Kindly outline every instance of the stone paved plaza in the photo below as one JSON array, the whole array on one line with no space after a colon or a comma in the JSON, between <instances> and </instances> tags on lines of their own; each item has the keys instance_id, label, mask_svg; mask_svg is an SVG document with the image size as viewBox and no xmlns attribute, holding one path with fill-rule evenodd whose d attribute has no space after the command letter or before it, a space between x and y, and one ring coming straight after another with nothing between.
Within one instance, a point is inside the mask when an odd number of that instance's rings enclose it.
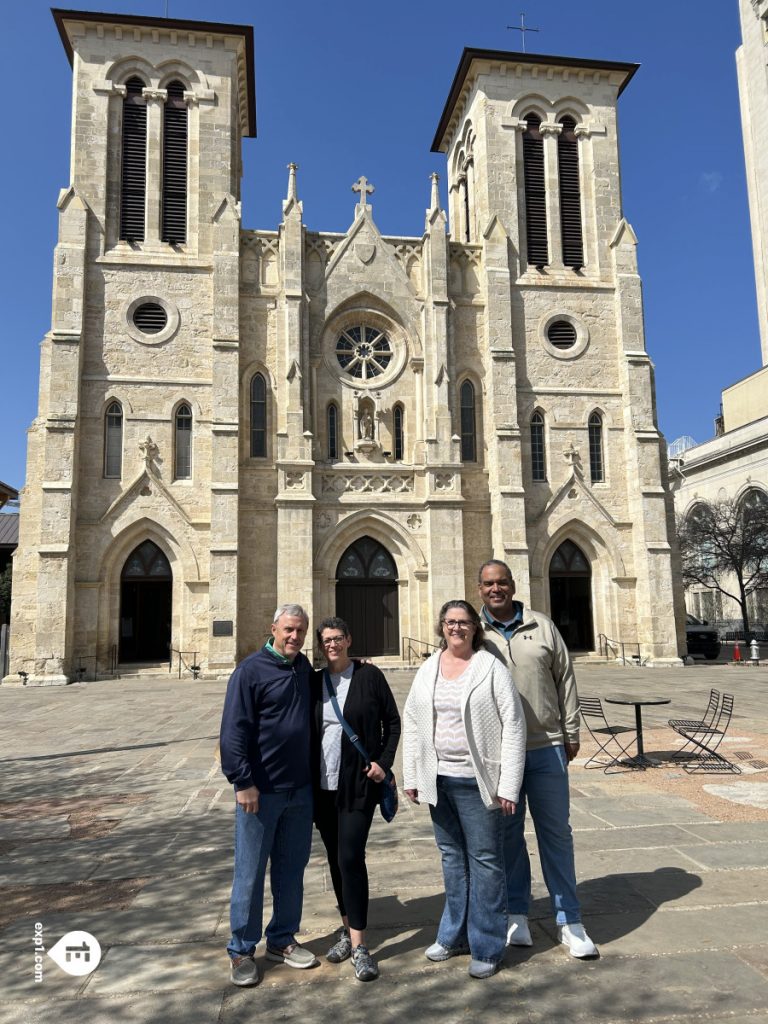
<instances>
[{"instance_id":1,"label":"stone paved plaza","mask_svg":"<svg viewBox=\"0 0 768 1024\"><path fill-rule=\"evenodd\" d=\"M668 761L652 771L609 777L576 764L572 774L573 814L581 898L588 929L602 950L600 961L575 962L558 945L535 858L534 948L509 950L501 973L484 983L468 979L465 959L430 965L422 953L434 937L441 906L441 877L427 809L405 806L390 827L376 819L368 850L372 889L370 941L381 967L381 979L370 986L355 982L349 963L302 972L267 963L261 986L240 991L229 984L225 951L232 847L232 799L215 757L224 683L160 678L23 689L0 688L4 786L0 803L2 1024L123 1024L209 1024L263 1021L441 1021L730 1022L768 1021L768 770L768 669L701 666L656 670L587 666L578 671L581 694L649 694L673 698L670 706L646 709L646 751L671 752L676 738L664 723L671 714L693 714L704 706L711 685L735 694L737 717L726 749L742 758L743 775L690 777ZM34 922L41 922L47 948L71 929L95 934L104 951L99 968L85 979L68 976L46 957L43 982L34 983ZM338 923L318 839L307 874L302 941L322 955ZM411 676L402 670L390 675L401 707ZM632 709L612 707L611 718L630 722Z\"/></svg>"}]
</instances>

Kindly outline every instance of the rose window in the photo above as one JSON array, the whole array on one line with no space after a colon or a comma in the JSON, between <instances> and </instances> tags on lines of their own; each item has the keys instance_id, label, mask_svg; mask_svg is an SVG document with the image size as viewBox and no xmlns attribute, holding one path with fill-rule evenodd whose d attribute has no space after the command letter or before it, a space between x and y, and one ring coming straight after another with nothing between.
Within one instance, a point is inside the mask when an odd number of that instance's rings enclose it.
<instances>
[{"instance_id":1,"label":"rose window","mask_svg":"<svg viewBox=\"0 0 768 1024\"><path fill-rule=\"evenodd\" d=\"M370 380L385 372L393 356L391 344L386 334L379 329L365 325L358 325L345 329L339 336L336 346L336 354L337 360L342 369L351 376L363 380Z\"/></svg>"}]
</instances>

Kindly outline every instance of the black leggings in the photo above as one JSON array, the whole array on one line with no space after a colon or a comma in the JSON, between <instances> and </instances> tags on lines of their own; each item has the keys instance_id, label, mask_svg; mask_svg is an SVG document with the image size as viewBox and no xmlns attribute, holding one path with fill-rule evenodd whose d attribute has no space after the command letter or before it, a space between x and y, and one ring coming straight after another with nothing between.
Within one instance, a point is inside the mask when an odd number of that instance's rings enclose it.
<instances>
[{"instance_id":1,"label":"black leggings","mask_svg":"<svg viewBox=\"0 0 768 1024\"><path fill-rule=\"evenodd\" d=\"M334 890L341 915L348 917L349 927L361 931L366 929L369 896L368 877L365 859L365 849L374 811L375 805L366 810L343 810L336 806L337 791L320 790L316 795L315 820L326 850Z\"/></svg>"}]
</instances>

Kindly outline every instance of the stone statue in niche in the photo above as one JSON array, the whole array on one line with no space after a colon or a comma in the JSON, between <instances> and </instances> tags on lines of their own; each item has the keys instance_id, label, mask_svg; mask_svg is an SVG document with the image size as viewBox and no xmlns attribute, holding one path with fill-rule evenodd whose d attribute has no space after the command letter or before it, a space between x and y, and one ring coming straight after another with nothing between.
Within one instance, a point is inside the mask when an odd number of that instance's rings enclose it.
<instances>
[{"instance_id":1,"label":"stone statue in niche","mask_svg":"<svg viewBox=\"0 0 768 1024\"><path fill-rule=\"evenodd\" d=\"M372 415L368 409L364 408L360 414L359 423L359 437L361 440L374 441L374 423Z\"/></svg>"}]
</instances>

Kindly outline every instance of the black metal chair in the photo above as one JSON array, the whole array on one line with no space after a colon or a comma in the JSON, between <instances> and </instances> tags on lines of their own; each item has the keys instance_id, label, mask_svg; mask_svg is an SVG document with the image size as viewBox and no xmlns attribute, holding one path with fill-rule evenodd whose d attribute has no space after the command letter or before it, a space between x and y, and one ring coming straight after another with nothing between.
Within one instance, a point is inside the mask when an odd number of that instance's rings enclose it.
<instances>
[{"instance_id":1,"label":"black metal chair","mask_svg":"<svg viewBox=\"0 0 768 1024\"><path fill-rule=\"evenodd\" d=\"M675 727L675 731L690 743L693 748L683 766L687 773L741 774L741 768L729 760L718 750L727 732L732 717L734 701L733 695L723 694L716 716L710 724L697 723L691 729L684 726Z\"/></svg>"},{"instance_id":2,"label":"black metal chair","mask_svg":"<svg viewBox=\"0 0 768 1024\"><path fill-rule=\"evenodd\" d=\"M630 727L611 725L606 718L601 699L597 697L580 697L579 702L581 718L598 749L584 764L585 769L602 768L605 774L611 774L623 771L642 770L642 766L633 762L633 757L628 748L636 740L636 729ZM630 734L627 745L616 737Z\"/></svg>"},{"instance_id":3,"label":"black metal chair","mask_svg":"<svg viewBox=\"0 0 768 1024\"><path fill-rule=\"evenodd\" d=\"M668 720L669 726L678 733L680 728L691 730L698 728L706 729L713 725L720 706L720 691L712 688L710 692L707 708L701 718L672 718ZM688 740L680 749L671 755L671 760L686 761L694 748L692 741Z\"/></svg>"}]
</instances>

